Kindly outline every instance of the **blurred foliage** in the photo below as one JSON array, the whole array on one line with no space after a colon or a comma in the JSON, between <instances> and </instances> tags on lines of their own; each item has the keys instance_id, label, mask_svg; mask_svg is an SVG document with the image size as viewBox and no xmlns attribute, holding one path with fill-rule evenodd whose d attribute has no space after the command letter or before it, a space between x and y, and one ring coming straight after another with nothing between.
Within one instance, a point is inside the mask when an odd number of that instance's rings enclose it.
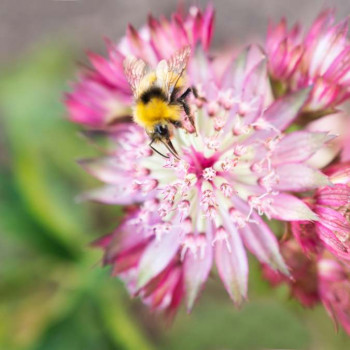
<instances>
[{"instance_id":1,"label":"blurred foliage","mask_svg":"<svg viewBox=\"0 0 350 350\"><path fill-rule=\"evenodd\" d=\"M182 309L172 325L165 325L161 316L151 314L137 301L131 301L119 281L110 277L108 269L99 268L100 252L88 248L89 242L99 235L105 234L117 224L120 209L84 203L76 203L74 198L80 192L97 184L75 164L77 158L94 155L94 149L78 136L79 128L66 121L62 98L63 91L68 89L67 82L73 75L75 60L69 50L51 46L43 49L3 70L0 76L0 232L0 349L9 350L112 350L116 349L135 350L167 349L171 350L258 349L286 348L301 349L349 349L350 345L348 337L341 330L337 336L331 323L322 308L306 311L288 299L287 288L272 289L261 279L259 266L255 259L250 259L250 302L239 311L234 308L215 274L211 277L206 290L190 316Z\"/></svg>"}]
</instances>

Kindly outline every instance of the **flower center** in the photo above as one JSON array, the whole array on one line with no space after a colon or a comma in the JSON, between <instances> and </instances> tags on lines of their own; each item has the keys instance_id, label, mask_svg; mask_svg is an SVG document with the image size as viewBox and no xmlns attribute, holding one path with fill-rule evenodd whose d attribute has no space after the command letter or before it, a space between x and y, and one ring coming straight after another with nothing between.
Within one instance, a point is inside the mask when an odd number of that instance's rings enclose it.
<instances>
[{"instance_id":1,"label":"flower center","mask_svg":"<svg viewBox=\"0 0 350 350\"><path fill-rule=\"evenodd\" d=\"M207 159L202 153L196 151L192 148L190 153L189 151L185 152L184 159L189 164L188 173L194 174L198 179L203 178L210 181L211 176L216 176L209 170L211 169L214 171L212 167L214 166L218 159L218 156L215 154Z\"/></svg>"}]
</instances>

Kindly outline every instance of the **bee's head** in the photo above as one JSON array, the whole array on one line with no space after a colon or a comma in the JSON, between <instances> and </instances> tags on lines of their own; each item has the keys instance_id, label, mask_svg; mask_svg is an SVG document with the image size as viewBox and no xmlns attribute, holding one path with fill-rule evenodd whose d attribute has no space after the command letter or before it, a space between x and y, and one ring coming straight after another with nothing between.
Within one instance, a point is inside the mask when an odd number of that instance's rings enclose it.
<instances>
[{"instance_id":1,"label":"bee's head","mask_svg":"<svg viewBox=\"0 0 350 350\"><path fill-rule=\"evenodd\" d=\"M152 141L151 144L155 141L159 141L163 143L164 145L169 151L172 154L177 158L178 158L178 154L173 145L170 138L171 134L168 125L160 124L156 124L154 128L154 130L151 136ZM160 154L158 151L156 152Z\"/></svg>"},{"instance_id":2,"label":"bee's head","mask_svg":"<svg viewBox=\"0 0 350 350\"><path fill-rule=\"evenodd\" d=\"M168 139L170 138L170 134L168 126L163 124L156 124L154 128L154 132L153 132L155 140L156 139Z\"/></svg>"}]
</instances>

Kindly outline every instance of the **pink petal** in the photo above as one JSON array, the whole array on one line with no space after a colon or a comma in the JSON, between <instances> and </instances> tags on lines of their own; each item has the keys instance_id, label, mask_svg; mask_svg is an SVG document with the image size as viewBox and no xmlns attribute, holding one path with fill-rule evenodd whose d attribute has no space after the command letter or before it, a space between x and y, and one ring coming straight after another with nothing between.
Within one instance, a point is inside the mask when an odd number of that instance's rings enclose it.
<instances>
[{"instance_id":1,"label":"pink petal","mask_svg":"<svg viewBox=\"0 0 350 350\"><path fill-rule=\"evenodd\" d=\"M287 128L292 121L296 118L300 110L308 99L310 91L310 88L306 88L298 91L285 96L277 100L268 108L264 114L264 119L276 128L281 131Z\"/></svg>"},{"instance_id":2,"label":"pink petal","mask_svg":"<svg viewBox=\"0 0 350 350\"><path fill-rule=\"evenodd\" d=\"M134 204L143 201L153 196L149 193L145 194L139 191L133 192L127 190L118 186L110 186L105 186L82 194L77 197L77 201L82 201L89 200L109 204L127 205Z\"/></svg>"},{"instance_id":3,"label":"pink petal","mask_svg":"<svg viewBox=\"0 0 350 350\"><path fill-rule=\"evenodd\" d=\"M287 275L289 275L289 271L279 250L279 246L276 237L270 229L259 216L255 212L251 216L256 223L248 223L245 227L241 228L241 236L244 243L247 247L260 261L260 262L268 264L272 268L278 270Z\"/></svg>"},{"instance_id":4,"label":"pink petal","mask_svg":"<svg viewBox=\"0 0 350 350\"><path fill-rule=\"evenodd\" d=\"M202 33L202 44L205 50L208 50L211 42L214 31L214 27L215 13L214 8L212 4L209 4L206 9L203 16Z\"/></svg>"},{"instance_id":5,"label":"pink petal","mask_svg":"<svg viewBox=\"0 0 350 350\"><path fill-rule=\"evenodd\" d=\"M91 243L91 246L96 247L103 248L101 249L106 249L110 243L111 243L113 238L113 234L108 234L106 235L101 237L97 239Z\"/></svg>"},{"instance_id":6,"label":"pink petal","mask_svg":"<svg viewBox=\"0 0 350 350\"><path fill-rule=\"evenodd\" d=\"M315 223L308 221L295 221L291 223L291 229L294 236L296 240L304 252L307 254L311 252L313 253L316 252L319 246L319 239L315 230Z\"/></svg>"},{"instance_id":7,"label":"pink petal","mask_svg":"<svg viewBox=\"0 0 350 350\"><path fill-rule=\"evenodd\" d=\"M107 158L87 159L79 160L78 162L87 172L95 177L100 180L109 184L113 184L117 185L125 181L125 174L122 167L120 167L116 158L110 157Z\"/></svg>"},{"instance_id":8,"label":"pink petal","mask_svg":"<svg viewBox=\"0 0 350 350\"><path fill-rule=\"evenodd\" d=\"M213 250L211 244L211 240L207 238L207 244L203 256L198 256L196 257L190 252L187 253L185 258L184 265L184 275L186 291L187 301L187 308L189 312L192 308L194 303L201 288L207 279L212 265L213 257Z\"/></svg>"},{"instance_id":9,"label":"pink petal","mask_svg":"<svg viewBox=\"0 0 350 350\"><path fill-rule=\"evenodd\" d=\"M343 244L335 235L331 230L326 227L321 223L317 223L316 226L316 230L318 235L320 239L331 253L332 253L337 257L341 259L344 259L349 260L350 256L348 247Z\"/></svg>"},{"instance_id":10,"label":"pink petal","mask_svg":"<svg viewBox=\"0 0 350 350\"><path fill-rule=\"evenodd\" d=\"M149 281L162 271L170 262L178 251L179 247L179 232L173 229L171 231L163 235L160 240L155 240L148 246L143 255L139 264L139 269L137 281L137 287L141 288L146 285Z\"/></svg>"},{"instance_id":11,"label":"pink petal","mask_svg":"<svg viewBox=\"0 0 350 350\"><path fill-rule=\"evenodd\" d=\"M294 221L306 220L311 221L317 221L318 219L317 215L302 201L296 197L289 194L279 194L275 196L270 196L273 200L271 212L271 216L279 220Z\"/></svg>"},{"instance_id":12,"label":"pink petal","mask_svg":"<svg viewBox=\"0 0 350 350\"><path fill-rule=\"evenodd\" d=\"M329 177L332 183L337 184L344 184L348 185L350 182L350 163L336 163L338 164L329 167L324 171Z\"/></svg>"},{"instance_id":13,"label":"pink petal","mask_svg":"<svg viewBox=\"0 0 350 350\"><path fill-rule=\"evenodd\" d=\"M304 191L316 188L323 186L330 185L330 180L329 182L328 177L319 171L307 166L303 164L283 164L275 168L276 173L279 179L278 183L274 187L274 189L285 191Z\"/></svg>"},{"instance_id":14,"label":"pink petal","mask_svg":"<svg viewBox=\"0 0 350 350\"><path fill-rule=\"evenodd\" d=\"M302 162L306 160L312 156L321 146L332 138L326 132L314 133L303 131L298 131L286 135L277 145L272 154L272 162L274 165L286 163L291 163Z\"/></svg>"},{"instance_id":15,"label":"pink petal","mask_svg":"<svg viewBox=\"0 0 350 350\"><path fill-rule=\"evenodd\" d=\"M333 233L339 240L343 242L349 239L350 233L350 224L345 216L339 212L331 208L324 207L320 206L316 206L314 210L319 217L319 223L326 227L333 232Z\"/></svg>"},{"instance_id":16,"label":"pink petal","mask_svg":"<svg viewBox=\"0 0 350 350\"><path fill-rule=\"evenodd\" d=\"M268 83L267 75L266 58L263 58L249 73L246 78L244 82L243 89L243 98L244 100L248 99L255 98L260 95L264 96L268 87L267 81Z\"/></svg>"},{"instance_id":17,"label":"pink petal","mask_svg":"<svg viewBox=\"0 0 350 350\"><path fill-rule=\"evenodd\" d=\"M230 222L228 217L224 213L224 226L228 234L227 241L221 240L215 242L215 259L218 271L228 293L235 304L240 305L246 297L248 280L248 262L245 250L240 237L235 226Z\"/></svg>"},{"instance_id":18,"label":"pink petal","mask_svg":"<svg viewBox=\"0 0 350 350\"><path fill-rule=\"evenodd\" d=\"M330 206L335 207L339 207L347 205L350 203L350 187L344 184L337 184L331 187L326 186L328 187L323 188L317 192L317 202L318 204Z\"/></svg>"}]
</instances>

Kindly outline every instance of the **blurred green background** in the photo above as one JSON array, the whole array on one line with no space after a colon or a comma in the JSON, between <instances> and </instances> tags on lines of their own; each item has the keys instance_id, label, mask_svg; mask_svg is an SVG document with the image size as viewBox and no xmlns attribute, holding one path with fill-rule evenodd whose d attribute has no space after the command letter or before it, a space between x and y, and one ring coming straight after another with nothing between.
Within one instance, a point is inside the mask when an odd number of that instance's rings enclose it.
<instances>
[{"instance_id":1,"label":"blurred green background","mask_svg":"<svg viewBox=\"0 0 350 350\"><path fill-rule=\"evenodd\" d=\"M120 208L87 203L76 203L75 195L98 184L76 164L76 159L95 155L95 151L79 134L79 128L66 120L62 96L74 74L77 62L82 56L81 50L63 43L69 40L35 41L35 47L16 58L2 60L0 77L0 350L15 350L149 350L156 349L169 350L278 349L306 349L329 350L350 348L350 339L341 329L337 334L331 321L321 307L307 311L290 299L286 288L271 289L261 278L259 266L254 259L250 259L250 283L249 302L239 310L235 309L217 278L213 276L190 316L182 308L172 325L165 324L161 316L152 314L137 300L130 300L123 286L117 279L110 277L108 268L100 268L101 252L90 248L89 243L96 238L111 231L118 223Z\"/></svg>"}]
</instances>

